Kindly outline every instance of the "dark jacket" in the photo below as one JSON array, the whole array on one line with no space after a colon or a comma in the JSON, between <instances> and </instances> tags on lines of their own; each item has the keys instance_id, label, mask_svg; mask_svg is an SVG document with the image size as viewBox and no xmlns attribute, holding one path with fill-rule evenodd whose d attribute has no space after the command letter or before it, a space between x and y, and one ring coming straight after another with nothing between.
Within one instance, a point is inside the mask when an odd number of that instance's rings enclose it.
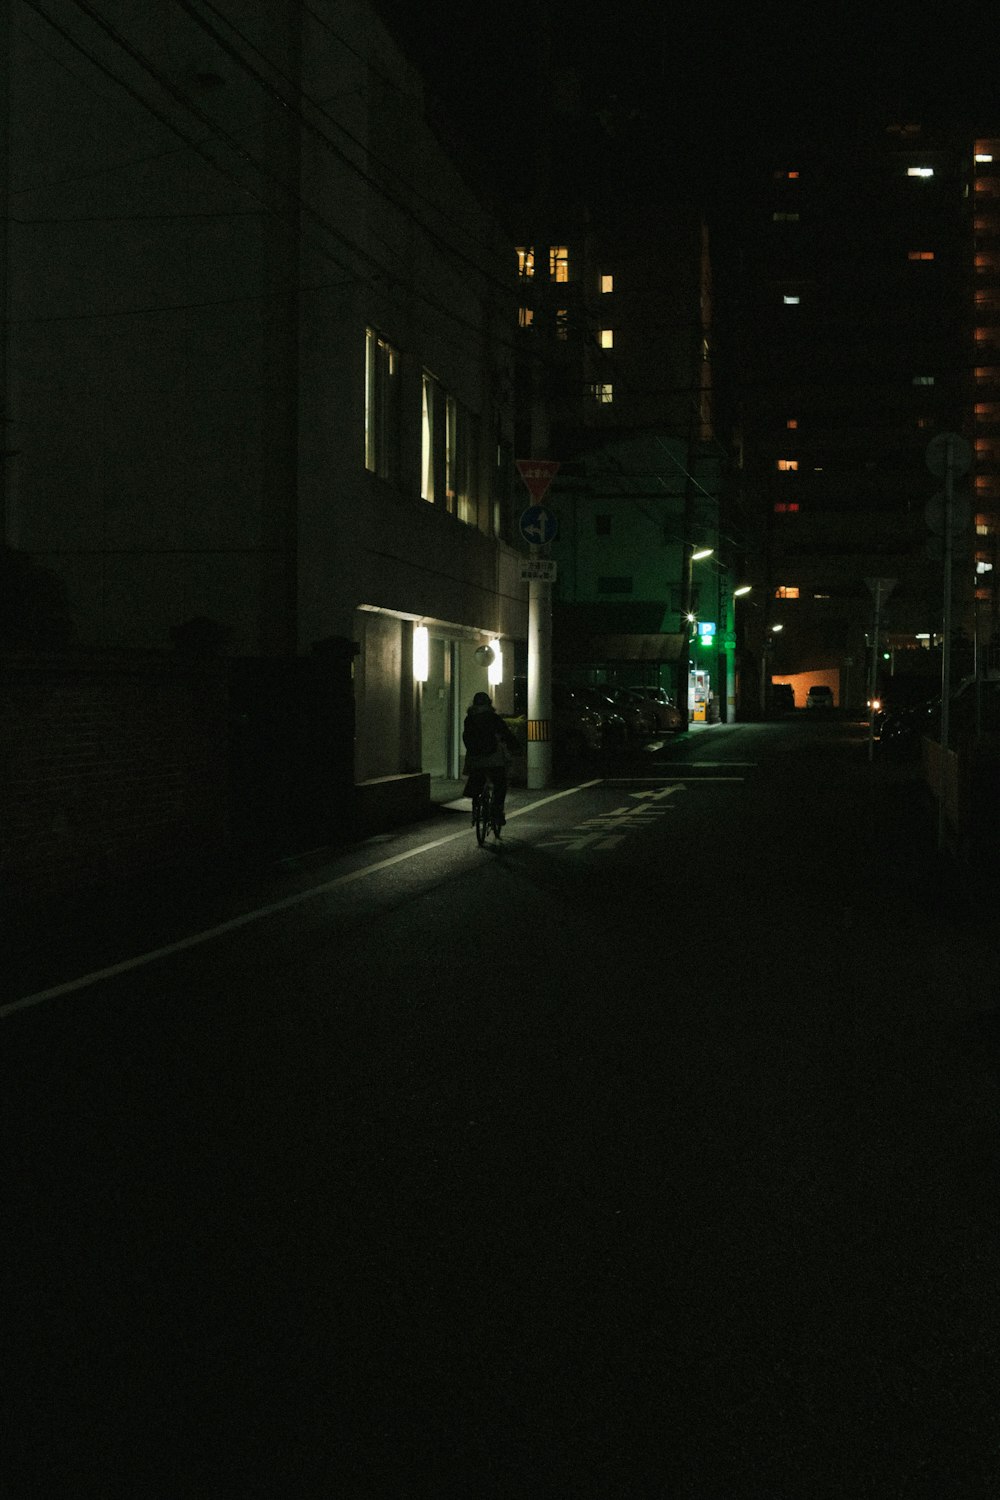
<instances>
[{"instance_id":1,"label":"dark jacket","mask_svg":"<svg viewBox=\"0 0 1000 1500\"><path fill-rule=\"evenodd\" d=\"M471 762L480 768L504 765L507 758L504 748L512 754L516 754L519 748L516 738L492 705L472 705L467 712L463 729L463 741Z\"/></svg>"}]
</instances>

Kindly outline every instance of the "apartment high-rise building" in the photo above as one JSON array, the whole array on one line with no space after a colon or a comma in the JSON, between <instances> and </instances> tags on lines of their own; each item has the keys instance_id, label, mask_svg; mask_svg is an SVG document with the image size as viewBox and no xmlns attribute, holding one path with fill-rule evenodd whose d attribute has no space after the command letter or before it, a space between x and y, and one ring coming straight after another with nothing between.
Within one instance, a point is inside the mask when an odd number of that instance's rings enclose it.
<instances>
[{"instance_id":1,"label":"apartment high-rise building","mask_svg":"<svg viewBox=\"0 0 1000 1500\"><path fill-rule=\"evenodd\" d=\"M1000 355L1000 172L994 177L991 142L894 122L882 131L773 151L746 192L726 269L723 319L732 371L734 425L742 451L742 522L752 548L756 608L745 608L742 639L763 707L768 676L797 685L828 680L839 701L864 706L871 659L876 584L883 603L877 663L879 675L935 671L943 626L944 572L933 507L944 482L928 470L927 447L937 434L955 432L974 450L972 473L955 476L956 518L968 521L955 535L952 588L955 668L970 671L977 652L983 660L996 636L995 596L989 568L1000 495Z\"/></svg>"},{"instance_id":2,"label":"apartment high-rise building","mask_svg":"<svg viewBox=\"0 0 1000 1500\"><path fill-rule=\"evenodd\" d=\"M973 489L974 553L974 626L977 645L986 648L988 665L995 666L1000 634L1000 595L997 576L1000 569L1000 134L975 139L972 155L972 174L974 393L970 434L974 447Z\"/></svg>"}]
</instances>

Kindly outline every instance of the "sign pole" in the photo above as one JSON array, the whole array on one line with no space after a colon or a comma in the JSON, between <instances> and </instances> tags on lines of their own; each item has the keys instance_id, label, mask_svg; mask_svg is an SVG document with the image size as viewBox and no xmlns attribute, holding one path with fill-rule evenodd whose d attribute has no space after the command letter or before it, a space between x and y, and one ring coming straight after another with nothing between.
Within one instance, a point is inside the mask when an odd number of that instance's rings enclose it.
<instances>
[{"instance_id":1,"label":"sign pole","mask_svg":"<svg viewBox=\"0 0 1000 1500\"><path fill-rule=\"evenodd\" d=\"M943 598L942 683L940 730L940 772L938 794L938 848L943 849L946 839L946 810L947 762L950 728L951 636L952 602L952 567L954 491L954 441L950 432L946 438L944 531L943 544L944 559Z\"/></svg>"},{"instance_id":2,"label":"sign pole","mask_svg":"<svg viewBox=\"0 0 1000 1500\"><path fill-rule=\"evenodd\" d=\"M882 585L882 579L878 577L875 581L875 598L873 632L869 678L869 693L868 758L870 763L873 759L875 706L875 698L877 678L877 666L879 646Z\"/></svg>"}]
</instances>

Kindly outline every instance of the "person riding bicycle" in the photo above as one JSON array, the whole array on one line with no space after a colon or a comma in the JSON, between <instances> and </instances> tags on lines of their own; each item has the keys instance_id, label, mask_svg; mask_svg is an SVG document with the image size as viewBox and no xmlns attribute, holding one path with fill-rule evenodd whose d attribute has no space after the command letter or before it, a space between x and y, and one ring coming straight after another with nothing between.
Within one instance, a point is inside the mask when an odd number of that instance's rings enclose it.
<instances>
[{"instance_id":1,"label":"person riding bicycle","mask_svg":"<svg viewBox=\"0 0 1000 1500\"><path fill-rule=\"evenodd\" d=\"M466 768L469 776L463 794L472 797L474 823L476 802L485 782L488 770L494 786L494 801L497 825L504 826L504 805L507 789L507 768L509 760L519 749L517 740L501 716L497 714L487 693L481 691L476 693L467 712L463 728L463 740L467 753Z\"/></svg>"}]
</instances>

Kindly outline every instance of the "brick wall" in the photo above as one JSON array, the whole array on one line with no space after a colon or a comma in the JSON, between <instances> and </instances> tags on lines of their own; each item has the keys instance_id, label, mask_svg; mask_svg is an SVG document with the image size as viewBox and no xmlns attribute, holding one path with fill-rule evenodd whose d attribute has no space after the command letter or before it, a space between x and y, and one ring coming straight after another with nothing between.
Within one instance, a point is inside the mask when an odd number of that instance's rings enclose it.
<instances>
[{"instance_id":1,"label":"brick wall","mask_svg":"<svg viewBox=\"0 0 1000 1500\"><path fill-rule=\"evenodd\" d=\"M7 908L174 866L204 850L221 850L227 842L227 694L224 662L191 662L153 653L8 654L0 659L0 901Z\"/></svg>"}]
</instances>

